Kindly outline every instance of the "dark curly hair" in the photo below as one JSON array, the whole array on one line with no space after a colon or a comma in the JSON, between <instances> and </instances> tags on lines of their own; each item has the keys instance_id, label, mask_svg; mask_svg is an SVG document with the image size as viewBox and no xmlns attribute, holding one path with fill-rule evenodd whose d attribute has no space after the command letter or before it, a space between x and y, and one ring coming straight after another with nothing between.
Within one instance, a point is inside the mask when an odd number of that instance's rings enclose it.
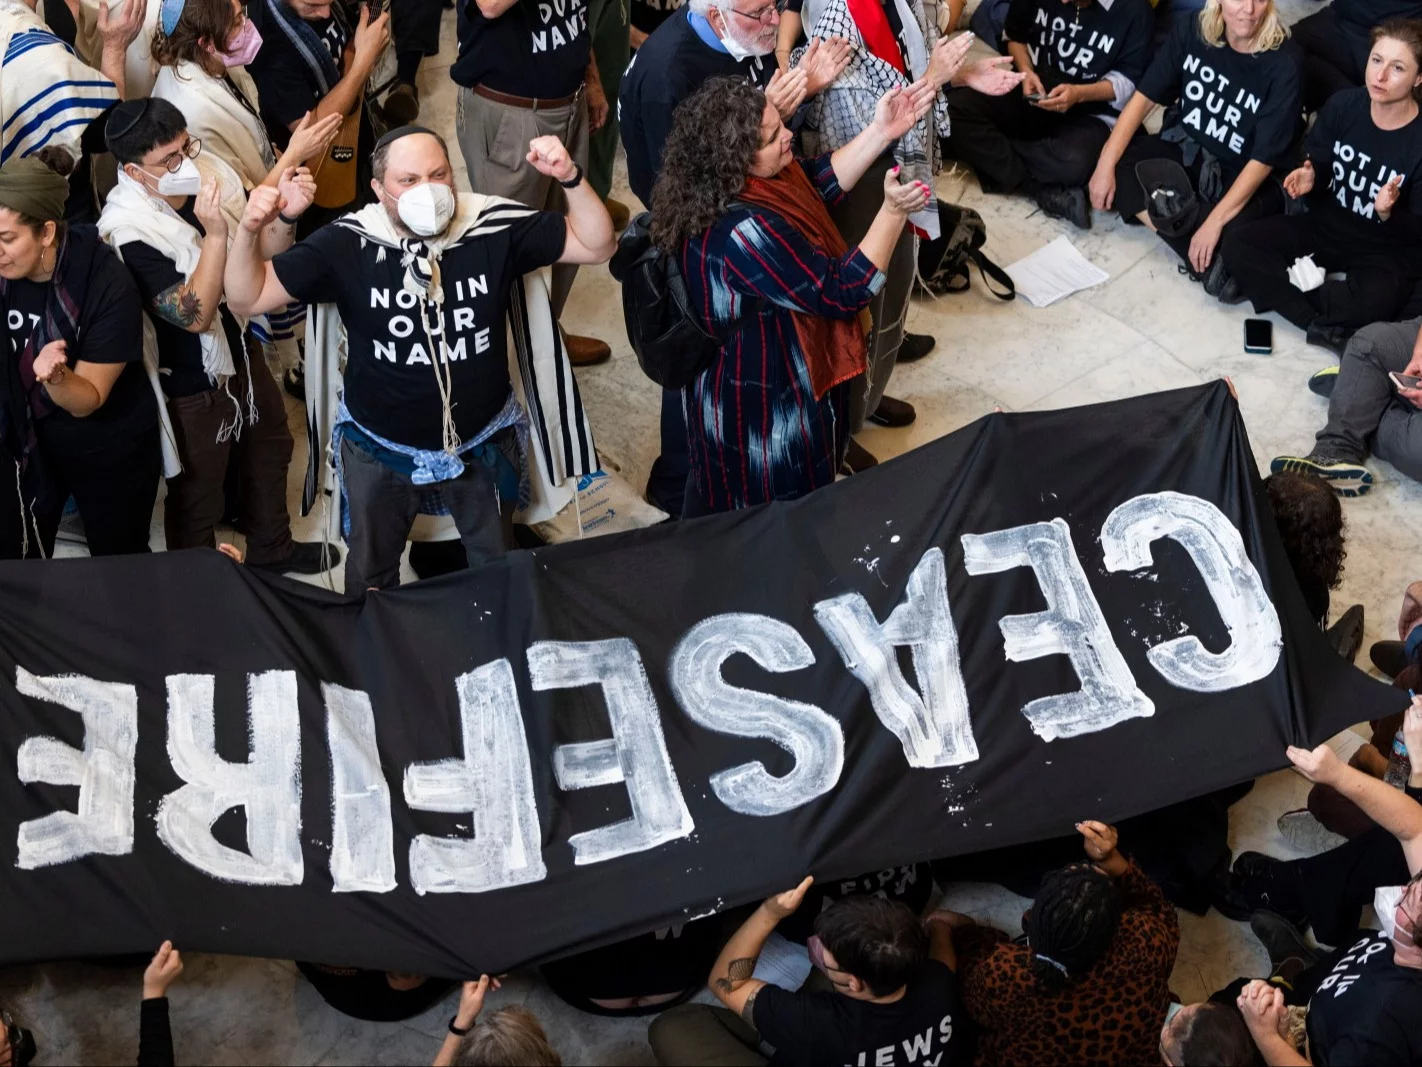
<instances>
[{"instance_id":1,"label":"dark curly hair","mask_svg":"<svg viewBox=\"0 0 1422 1067\"><path fill-rule=\"evenodd\" d=\"M1109 949L1118 929L1122 907L1120 893L1115 881L1092 864L1078 863L1048 873L1043 879L1032 906L1024 918L1024 930L1032 952L1031 971L1039 986L1051 993L1059 992L1069 983L1084 976Z\"/></svg>"},{"instance_id":2,"label":"dark curly hair","mask_svg":"<svg viewBox=\"0 0 1422 1067\"><path fill-rule=\"evenodd\" d=\"M1286 471L1269 475L1265 482L1268 498L1292 568L1301 586L1326 589L1336 588L1340 584L1346 552L1344 546L1344 518L1339 500L1326 481L1314 475Z\"/></svg>"},{"instance_id":3,"label":"dark curly hair","mask_svg":"<svg viewBox=\"0 0 1422 1067\"><path fill-rule=\"evenodd\" d=\"M741 78L716 76L677 106L662 158L661 171L652 191L652 238L658 248L675 255L686 240L704 232L726 212L728 202L743 187L750 163L761 144L760 127L765 105L764 93Z\"/></svg>"}]
</instances>

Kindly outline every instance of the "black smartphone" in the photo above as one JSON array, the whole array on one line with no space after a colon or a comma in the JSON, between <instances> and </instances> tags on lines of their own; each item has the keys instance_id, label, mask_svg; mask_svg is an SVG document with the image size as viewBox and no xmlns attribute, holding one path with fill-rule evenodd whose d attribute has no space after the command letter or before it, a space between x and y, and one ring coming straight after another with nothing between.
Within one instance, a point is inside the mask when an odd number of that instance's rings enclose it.
<instances>
[{"instance_id":1,"label":"black smartphone","mask_svg":"<svg viewBox=\"0 0 1422 1067\"><path fill-rule=\"evenodd\" d=\"M1249 318L1244 321L1244 348L1246 352L1262 354L1272 354L1272 321L1258 318Z\"/></svg>"},{"instance_id":2,"label":"black smartphone","mask_svg":"<svg viewBox=\"0 0 1422 1067\"><path fill-rule=\"evenodd\" d=\"M1043 94L1037 93L1024 93L1024 99L1030 103L1035 103L1039 101L1043 98Z\"/></svg>"}]
</instances>

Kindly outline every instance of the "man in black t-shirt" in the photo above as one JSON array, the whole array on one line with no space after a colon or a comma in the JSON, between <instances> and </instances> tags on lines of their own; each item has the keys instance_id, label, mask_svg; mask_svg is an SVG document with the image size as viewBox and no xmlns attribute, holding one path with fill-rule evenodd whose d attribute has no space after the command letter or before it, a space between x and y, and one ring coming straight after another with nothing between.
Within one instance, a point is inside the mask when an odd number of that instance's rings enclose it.
<instances>
[{"instance_id":1,"label":"man in black t-shirt","mask_svg":"<svg viewBox=\"0 0 1422 1067\"><path fill-rule=\"evenodd\" d=\"M538 212L495 198L456 198L447 150L441 137L420 127L402 127L381 138L372 159L372 188L379 202L319 230L267 263L259 255L255 237L276 215L250 207L232 243L227 272L228 301L239 314L257 315L295 301L336 305L348 337L342 408L336 418L334 441L349 522L346 590L352 594L398 584L400 559L413 521L420 511L451 514L459 530L470 567L511 547L511 516L520 495L521 463L515 430L526 418L511 392L506 350L506 315L510 289L521 275L552 263L605 263L615 246L606 210L556 137L537 138L525 148L533 167L568 190L569 213Z\"/></svg>"},{"instance_id":2,"label":"man in black t-shirt","mask_svg":"<svg viewBox=\"0 0 1422 1067\"><path fill-rule=\"evenodd\" d=\"M754 1053L761 1042L774 1048L769 1063L786 1065L873 1064L883 1067L930 1063L948 1067L966 1059L950 919L933 916L925 926L907 906L870 895L848 898L819 915L809 953L833 991L790 991L753 977L757 958L774 928L798 908L813 880L808 877L795 889L765 900L730 939L711 970L710 987L726 1008L689 1005L667 1011L654 1022L648 1036L659 1064L713 1062L759 1062Z\"/></svg>"},{"instance_id":3,"label":"man in black t-shirt","mask_svg":"<svg viewBox=\"0 0 1422 1067\"><path fill-rule=\"evenodd\" d=\"M589 166L590 136L608 120L608 104L591 50L589 0L567 0L559 5L530 0L468 0L458 10L458 55L449 74L460 87L456 117L456 133L472 190L480 194L507 197L535 210L561 212L567 204L561 186L526 160L527 144L538 137L557 136L581 172ZM569 359L576 367L601 363L611 357L611 347L601 340L567 333ZM553 311L560 316L577 273L577 264L567 263L553 270Z\"/></svg>"},{"instance_id":4,"label":"man in black t-shirt","mask_svg":"<svg viewBox=\"0 0 1422 1067\"><path fill-rule=\"evenodd\" d=\"M293 542L286 499L286 481L293 445L280 390L265 365L261 348L222 302L229 227L222 203L242 196L239 179L222 161L200 154L200 142L188 136L184 116L168 101L154 98L119 104L106 125L106 145L120 166L118 185L109 197L98 228L133 273L154 331L159 373L183 470L169 479L163 517L168 550L216 546L216 528L226 513L225 485L231 468L240 487L240 516L247 539L246 560L251 565L289 573L317 573L328 568L320 545ZM299 216L309 205L314 185L305 170L284 175L280 186L261 195L277 195L288 218ZM291 245L292 226L279 223L263 235L263 250L268 256Z\"/></svg>"}]
</instances>

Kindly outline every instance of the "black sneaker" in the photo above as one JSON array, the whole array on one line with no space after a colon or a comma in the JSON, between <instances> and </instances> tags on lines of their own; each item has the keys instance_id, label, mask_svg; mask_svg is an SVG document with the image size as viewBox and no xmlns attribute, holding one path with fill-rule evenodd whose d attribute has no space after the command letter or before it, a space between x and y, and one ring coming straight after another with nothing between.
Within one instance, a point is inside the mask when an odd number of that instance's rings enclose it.
<instances>
[{"instance_id":1,"label":"black sneaker","mask_svg":"<svg viewBox=\"0 0 1422 1067\"><path fill-rule=\"evenodd\" d=\"M1404 642L1397 640L1384 640L1373 643L1369 652L1371 662L1383 674L1390 678L1394 678L1411 663L1406 654Z\"/></svg>"},{"instance_id":2,"label":"black sneaker","mask_svg":"<svg viewBox=\"0 0 1422 1067\"><path fill-rule=\"evenodd\" d=\"M304 372L303 368L295 368L284 371L282 381L285 391L291 396L304 404L306 398Z\"/></svg>"},{"instance_id":3,"label":"black sneaker","mask_svg":"<svg viewBox=\"0 0 1422 1067\"><path fill-rule=\"evenodd\" d=\"M1308 380L1308 387L1311 392L1326 399L1331 397L1337 382L1341 365L1335 364L1315 372Z\"/></svg>"},{"instance_id":4,"label":"black sneaker","mask_svg":"<svg viewBox=\"0 0 1422 1067\"><path fill-rule=\"evenodd\" d=\"M1092 224L1091 207L1084 189L1078 186L1043 184L1037 187L1032 194L1032 199L1047 217L1066 219L1081 230L1089 230Z\"/></svg>"},{"instance_id":5,"label":"black sneaker","mask_svg":"<svg viewBox=\"0 0 1422 1067\"><path fill-rule=\"evenodd\" d=\"M1307 327L1306 338L1308 344L1325 348L1341 358L1344 354L1348 342L1355 331L1346 327L1314 324Z\"/></svg>"},{"instance_id":6,"label":"black sneaker","mask_svg":"<svg viewBox=\"0 0 1422 1067\"><path fill-rule=\"evenodd\" d=\"M283 560L251 565L255 568L275 573L288 574L315 575L332 569L341 563L342 555L339 545L314 542L305 542L293 541L293 552Z\"/></svg>"},{"instance_id":7,"label":"black sneaker","mask_svg":"<svg viewBox=\"0 0 1422 1067\"><path fill-rule=\"evenodd\" d=\"M896 356L896 363L902 364L915 362L929 355L936 345L936 340L933 336L916 334L905 332Z\"/></svg>"},{"instance_id":8,"label":"black sneaker","mask_svg":"<svg viewBox=\"0 0 1422 1067\"><path fill-rule=\"evenodd\" d=\"M1235 278L1227 275L1223 285L1216 299L1222 304L1229 306L1235 306L1244 302L1247 298L1241 285Z\"/></svg>"},{"instance_id":9,"label":"black sneaker","mask_svg":"<svg viewBox=\"0 0 1422 1067\"><path fill-rule=\"evenodd\" d=\"M1258 852L1245 851L1234 862L1231 874L1241 900L1249 909L1250 915L1261 910L1273 912L1300 928L1308 926L1308 918L1298 901L1296 892L1292 892L1281 872L1286 865L1282 861Z\"/></svg>"},{"instance_id":10,"label":"black sneaker","mask_svg":"<svg viewBox=\"0 0 1422 1067\"><path fill-rule=\"evenodd\" d=\"M1360 603L1349 607L1326 632L1328 640L1344 659L1352 663L1364 639L1364 607Z\"/></svg>"},{"instance_id":11,"label":"black sneaker","mask_svg":"<svg viewBox=\"0 0 1422 1067\"><path fill-rule=\"evenodd\" d=\"M1269 954L1271 969L1278 970L1286 961L1300 960L1305 968L1319 961L1319 955L1307 942L1298 926L1284 916L1269 910L1261 909L1253 912L1249 918L1250 928Z\"/></svg>"},{"instance_id":12,"label":"black sneaker","mask_svg":"<svg viewBox=\"0 0 1422 1067\"><path fill-rule=\"evenodd\" d=\"M881 426L896 428L908 426L915 421L916 411L910 403L886 395L882 397L874 412L868 415L867 421Z\"/></svg>"},{"instance_id":13,"label":"black sneaker","mask_svg":"<svg viewBox=\"0 0 1422 1067\"><path fill-rule=\"evenodd\" d=\"M1305 456L1278 456L1271 461L1270 468L1272 473L1287 471L1316 475L1326 480L1337 495L1346 498L1359 497L1369 492L1373 484L1373 476L1362 463L1314 451Z\"/></svg>"},{"instance_id":14,"label":"black sneaker","mask_svg":"<svg viewBox=\"0 0 1422 1067\"><path fill-rule=\"evenodd\" d=\"M1222 298L1232 281L1225 266L1223 258L1217 251L1203 275L1202 284L1207 295L1218 298ZM1243 299L1242 290L1234 303L1239 303Z\"/></svg>"}]
</instances>

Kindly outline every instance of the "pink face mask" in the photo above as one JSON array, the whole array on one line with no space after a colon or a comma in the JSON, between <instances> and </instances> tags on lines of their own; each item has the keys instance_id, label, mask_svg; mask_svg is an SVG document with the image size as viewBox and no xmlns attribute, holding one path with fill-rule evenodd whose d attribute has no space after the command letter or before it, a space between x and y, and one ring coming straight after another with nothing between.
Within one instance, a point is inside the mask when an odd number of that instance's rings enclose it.
<instances>
[{"instance_id":1,"label":"pink face mask","mask_svg":"<svg viewBox=\"0 0 1422 1067\"><path fill-rule=\"evenodd\" d=\"M262 44L262 37L253 23L244 17L242 28L230 39L228 51L215 53L227 67L246 66L257 56Z\"/></svg>"}]
</instances>

